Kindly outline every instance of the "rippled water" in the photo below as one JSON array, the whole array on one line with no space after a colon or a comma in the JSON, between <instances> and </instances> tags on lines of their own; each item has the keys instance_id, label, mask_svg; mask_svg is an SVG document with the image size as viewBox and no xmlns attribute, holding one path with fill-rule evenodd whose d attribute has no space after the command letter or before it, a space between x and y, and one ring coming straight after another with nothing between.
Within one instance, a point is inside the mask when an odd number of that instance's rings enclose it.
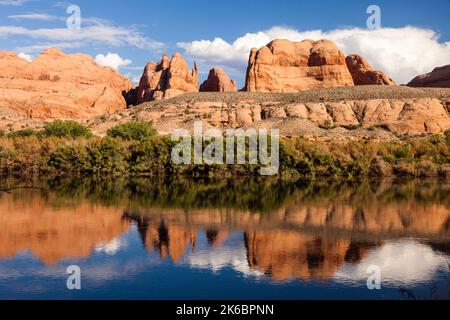
<instances>
[{"instance_id":1,"label":"rippled water","mask_svg":"<svg viewBox=\"0 0 450 320\"><path fill-rule=\"evenodd\" d=\"M13 189L9 192L0 192L0 299L405 299L449 299L450 293L450 184L442 181L373 182L349 183L323 181L312 183L291 183L268 180L252 181L222 181L210 182L178 181L164 182L141 179L133 181L56 180L35 182L2 181L0 189L22 186L32 186L40 189ZM68 290L66 268L74 264L81 268L81 290ZM377 266L381 272L381 290L367 290L368 266Z\"/></svg>"}]
</instances>

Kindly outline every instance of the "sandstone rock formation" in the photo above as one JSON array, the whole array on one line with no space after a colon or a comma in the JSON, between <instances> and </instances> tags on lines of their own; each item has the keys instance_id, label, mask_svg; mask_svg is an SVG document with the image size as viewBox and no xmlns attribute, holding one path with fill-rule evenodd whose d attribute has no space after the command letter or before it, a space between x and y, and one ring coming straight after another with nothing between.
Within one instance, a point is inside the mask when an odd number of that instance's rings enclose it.
<instances>
[{"instance_id":1,"label":"sandstone rock formation","mask_svg":"<svg viewBox=\"0 0 450 320\"><path fill-rule=\"evenodd\" d=\"M413 79L407 86L412 87L433 87L450 88L450 64L445 66L435 68L431 73L420 75Z\"/></svg>"},{"instance_id":2,"label":"sandstone rock formation","mask_svg":"<svg viewBox=\"0 0 450 320\"><path fill-rule=\"evenodd\" d=\"M355 85L396 85L395 81L394 81L385 74L380 71L373 70L372 66L361 56L356 54L350 54L346 59L346 63L349 70L352 76Z\"/></svg>"},{"instance_id":3,"label":"sandstone rock formation","mask_svg":"<svg viewBox=\"0 0 450 320\"><path fill-rule=\"evenodd\" d=\"M313 41L309 40L305 40L301 42L293 42L286 40L275 40L258 50L253 48L250 54L246 80L246 91L253 92L295 92L318 88L324 88L346 86L353 86L354 84L352 77L347 67L344 54L338 49L334 43L328 40Z\"/></svg>"},{"instance_id":4,"label":"sandstone rock formation","mask_svg":"<svg viewBox=\"0 0 450 320\"><path fill-rule=\"evenodd\" d=\"M207 80L203 82L203 83L200 87L200 92L237 92L237 82L229 78L225 71L221 68L214 68L210 70Z\"/></svg>"},{"instance_id":5,"label":"sandstone rock formation","mask_svg":"<svg viewBox=\"0 0 450 320\"><path fill-rule=\"evenodd\" d=\"M168 55L164 54L160 62L149 62L145 68L136 92L137 96L135 99L130 98L130 101L134 101L138 104L148 101L166 99L182 94L190 92L199 92L198 88L199 84L198 79L198 69L196 64L194 64L194 69L190 71L187 63L183 57L178 53L175 53L171 60Z\"/></svg>"},{"instance_id":6,"label":"sandstone rock formation","mask_svg":"<svg viewBox=\"0 0 450 320\"><path fill-rule=\"evenodd\" d=\"M280 134L288 136L302 136L306 138L339 138L363 137L396 138L389 133L415 135L426 133L438 134L450 129L450 117L446 108L450 103L450 97L445 99L433 98L395 98L384 97L361 100L353 96L348 99L342 99L315 101L311 99L299 99L295 96L280 96L278 101L277 96L270 95L271 101L265 101L261 98L249 99L240 99L238 97L224 101L217 101L212 97L202 97L201 101L196 101L193 96L186 96L175 101L169 100L162 103L154 103L146 105L144 109L134 110L133 116L140 120L153 122L154 127L162 134L168 134L176 128L184 128L192 131L194 121L202 119L205 127L214 127L224 129L234 129L244 127L264 128L269 129L273 128L280 129ZM105 130L110 126L116 125L114 121L107 125L103 124L101 130ZM359 88L364 89L364 86L352 88L352 96ZM378 86L382 88L389 88L392 86Z\"/></svg>"},{"instance_id":7,"label":"sandstone rock formation","mask_svg":"<svg viewBox=\"0 0 450 320\"><path fill-rule=\"evenodd\" d=\"M123 94L132 88L129 80L110 68L98 66L90 56L83 54L66 54L55 48L46 50L30 63L11 52L0 52L0 107L13 111L21 115L36 119L65 118L81 119L98 115L112 113L126 108L126 102Z\"/></svg>"}]
</instances>

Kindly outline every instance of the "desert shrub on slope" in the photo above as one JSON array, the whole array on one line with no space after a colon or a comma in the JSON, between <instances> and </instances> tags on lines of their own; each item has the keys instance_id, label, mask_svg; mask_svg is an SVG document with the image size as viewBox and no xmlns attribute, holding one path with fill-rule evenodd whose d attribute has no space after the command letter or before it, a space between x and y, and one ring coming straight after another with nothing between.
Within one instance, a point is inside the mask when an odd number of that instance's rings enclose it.
<instances>
[{"instance_id":1,"label":"desert shrub on slope","mask_svg":"<svg viewBox=\"0 0 450 320\"><path fill-rule=\"evenodd\" d=\"M56 120L44 126L44 135L48 137L60 137L60 138L64 137L79 138L81 137L88 138L92 137L92 133L87 128L75 121L70 121Z\"/></svg>"},{"instance_id":2,"label":"desert shrub on slope","mask_svg":"<svg viewBox=\"0 0 450 320\"><path fill-rule=\"evenodd\" d=\"M156 135L157 133L153 127L151 123L138 121L130 122L118 125L108 130L107 135L114 138L121 138L124 140L142 140Z\"/></svg>"}]
</instances>

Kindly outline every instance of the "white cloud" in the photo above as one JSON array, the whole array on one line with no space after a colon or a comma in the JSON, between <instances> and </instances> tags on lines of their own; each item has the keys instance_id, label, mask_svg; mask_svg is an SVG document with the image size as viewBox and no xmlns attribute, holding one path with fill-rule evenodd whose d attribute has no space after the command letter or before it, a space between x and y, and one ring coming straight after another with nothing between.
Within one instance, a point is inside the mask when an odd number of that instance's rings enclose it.
<instances>
[{"instance_id":1,"label":"white cloud","mask_svg":"<svg viewBox=\"0 0 450 320\"><path fill-rule=\"evenodd\" d=\"M20 47L27 52L34 52L32 50L43 46L43 42L47 46L57 47L61 43L73 47L83 47L92 45L116 47L127 46L131 46L147 50L154 50L162 48L163 44L154 40L148 38L134 28L102 24L100 20L87 20L93 25L84 26L80 30L76 30L65 28L52 28L30 29L22 27L12 26L0 26L0 38L14 38L15 41L19 38L30 39L39 41L29 46ZM19 47L15 49L19 52Z\"/></svg>"},{"instance_id":2,"label":"white cloud","mask_svg":"<svg viewBox=\"0 0 450 320\"><path fill-rule=\"evenodd\" d=\"M247 34L237 39L233 43L229 43L220 38L212 40L203 40L177 43L178 47L184 49L186 54L193 58L212 65L217 64L226 66L244 73L246 67L250 50L254 47L259 48L276 39L287 39L293 41L301 41L305 39L317 40L326 38L334 41L340 49L349 54L354 52L362 55L377 69L383 71L400 83L408 82L418 74L429 72L435 67L450 63L450 42L443 43L439 41L439 35L432 30L408 26L401 28L384 28L376 30L358 29L360 28L338 29L330 31L315 30L302 32L284 27L274 27L268 30Z\"/></svg>"},{"instance_id":3,"label":"white cloud","mask_svg":"<svg viewBox=\"0 0 450 320\"><path fill-rule=\"evenodd\" d=\"M118 70L120 67L129 65L133 62L132 61L128 59L123 59L116 53L108 53L106 56L102 54L98 54L95 59L96 63L102 66L107 66L112 68L116 70Z\"/></svg>"},{"instance_id":4,"label":"white cloud","mask_svg":"<svg viewBox=\"0 0 450 320\"><path fill-rule=\"evenodd\" d=\"M8 18L16 20L32 20L51 21L62 20L65 18L61 17L47 14L43 13L27 13L23 14L13 15L8 16Z\"/></svg>"},{"instance_id":5,"label":"white cloud","mask_svg":"<svg viewBox=\"0 0 450 320\"><path fill-rule=\"evenodd\" d=\"M83 46L83 43L77 42L42 42L35 44L16 47L15 50L16 52L33 53L38 53L46 49L51 47L55 47L61 49L61 50L66 49L74 49L79 48Z\"/></svg>"},{"instance_id":6,"label":"white cloud","mask_svg":"<svg viewBox=\"0 0 450 320\"><path fill-rule=\"evenodd\" d=\"M7 6L22 6L28 0L0 0L0 5Z\"/></svg>"},{"instance_id":7,"label":"white cloud","mask_svg":"<svg viewBox=\"0 0 450 320\"><path fill-rule=\"evenodd\" d=\"M31 62L32 62L32 56L28 54L22 52L18 54L18 58L19 57L26 60L26 61Z\"/></svg>"}]
</instances>

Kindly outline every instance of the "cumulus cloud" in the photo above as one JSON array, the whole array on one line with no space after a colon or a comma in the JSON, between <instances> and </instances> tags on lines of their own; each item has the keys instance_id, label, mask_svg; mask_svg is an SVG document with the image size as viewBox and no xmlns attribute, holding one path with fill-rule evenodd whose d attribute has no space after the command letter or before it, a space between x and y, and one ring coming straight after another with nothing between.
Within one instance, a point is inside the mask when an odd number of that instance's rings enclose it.
<instances>
[{"instance_id":1,"label":"cumulus cloud","mask_svg":"<svg viewBox=\"0 0 450 320\"><path fill-rule=\"evenodd\" d=\"M133 62L131 60L122 58L116 53L108 53L107 55L99 54L97 55L95 59L96 63L102 66L107 66L112 68L116 70L118 70L120 67L129 65Z\"/></svg>"},{"instance_id":2,"label":"cumulus cloud","mask_svg":"<svg viewBox=\"0 0 450 320\"><path fill-rule=\"evenodd\" d=\"M32 60L32 56L28 54L22 52L18 54L18 58L19 57L26 60L26 61L31 62Z\"/></svg>"},{"instance_id":3,"label":"cumulus cloud","mask_svg":"<svg viewBox=\"0 0 450 320\"><path fill-rule=\"evenodd\" d=\"M432 30L409 26L398 28L385 28L374 30L356 28L340 29L329 31L315 30L302 32L294 29L276 26L268 30L252 33L248 33L230 43L220 38L212 40L204 40L177 43L178 47L184 49L185 53L200 62L213 65L217 64L225 66L243 73L247 64L249 53L252 47L260 48L275 39L287 39L293 41L301 41L305 39L319 40L325 38L334 41L341 50L347 54L357 53L365 57L375 68L385 72L399 83L404 83L409 81L417 75L431 71L435 67L450 63L450 42L439 42L439 34Z\"/></svg>"}]
</instances>

